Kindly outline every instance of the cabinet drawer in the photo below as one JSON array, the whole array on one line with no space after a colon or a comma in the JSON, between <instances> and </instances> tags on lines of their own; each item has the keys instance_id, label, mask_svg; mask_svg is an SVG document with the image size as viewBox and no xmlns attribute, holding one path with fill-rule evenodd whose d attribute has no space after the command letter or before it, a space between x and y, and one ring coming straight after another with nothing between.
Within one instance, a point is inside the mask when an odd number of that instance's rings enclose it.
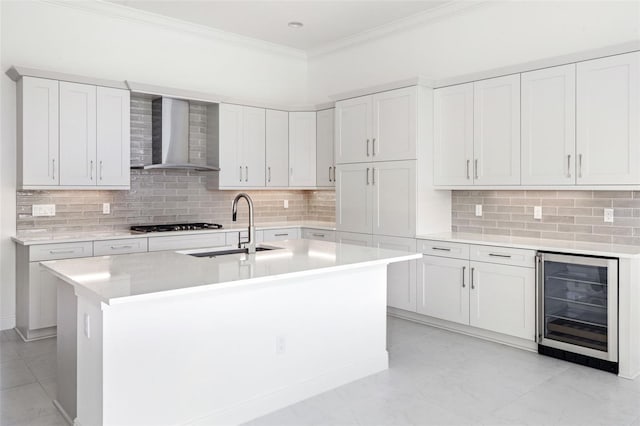
<instances>
[{"instance_id":1,"label":"cabinet drawer","mask_svg":"<svg viewBox=\"0 0 640 426\"><path fill-rule=\"evenodd\" d=\"M335 241L335 231L331 231L319 229L308 228L304 228L302 231L302 238L306 239L319 240L331 241Z\"/></svg>"},{"instance_id":2,"label":"cabinet drawer","mask_svg":"<svg viewBox=\"0 0 640 426\"><path fill-rule=\"evenodd\" d=\"M124 239L100 241L94 241L93 246L93 250L94 256L112 255L133 253L146 252L148 247L148 238L131 238L129 239Z\"/></svg>"},{"instance_id":3,"label":"cabinet drawer","mask_svg":"<svg viewBox=\"0 0 640 426\"><path fill-rule=\"evenodd\" d=\"M264 230L264 242L273 241L278 241L283 240L296 239L300 238L300 233L298 228L288 228L284 229L276 229Z\"/></svg>"},{"instance_id":4,"label":"cabinet drawer","mask_svg":"<svg viewBox=\"0 0 640 426\"><path fill-rule=\"evenodd\" d=\"M469 260L469 245L465 244L442 241L430 240L418 240L418 251L421 251L423 254L444 257Z\"/></svg>"},{"instance_id":5,"label":"cabinet drawer","mask_svg":"<svg viewBox=\"0 0 640 426\"><path fill-rule=\"evenodd\" d=\"M51 244L35 245L29 248L29 261L40 261L64 259L70 258L91 257L93 256L93 245L91 241L86 242L60 243Z\"/></svg>"},{"instance_id":6,"label":"cabinet drawer","mask_svg":"<svg viewBox=\"0 0 640 426\"><path fill-rule=\"evenodd\" d=\"M226 246L225 233L221 232L219 233L212 233L196 235L169 236L165 237L153 237L149 238L148 247L148 251L175 250L201 248Z\"/></svg>"},{"instance_id":7,"label":"cabinet drawer","mask_svg":"<svg viewBox=\"0 0 640 426\"><path fill-rule=\"evenodd\" d=\"M534 268L535 266L535 251L531 250L479 245L470 245L470 259L473 261L477 261Z\"/></svg>"}]
</instances>

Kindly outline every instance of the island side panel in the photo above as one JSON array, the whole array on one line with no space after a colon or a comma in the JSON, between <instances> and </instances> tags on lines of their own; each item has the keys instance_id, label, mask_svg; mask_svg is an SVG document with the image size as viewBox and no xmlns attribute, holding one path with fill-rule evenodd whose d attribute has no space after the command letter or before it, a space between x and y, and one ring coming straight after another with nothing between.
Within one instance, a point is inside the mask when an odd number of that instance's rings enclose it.
<instances>
[{"instance_id":1,"label":"island side panel","mask_svg":"<svg viewBox=\"0 0 640 426\"><path fill-rule=\"evenodd\" d=\"M619 374L623 378L634 379L640 375L640 260L637 258L620 258L619 263Z\"/></svg>"},{"instance_id":2,"label":"island side panel","mask_svg":"<svg viewBox=\"0 0 640 426\"><path fill-rule=\"evenodd\" d=\"M104 424L103 407L103 388L105 379L103 367L103 304L87 299L81 295L77 295L78 300L77 305L77 376L77 414L75 426L98 426ZM127 353L126 346L118 349ZM125 422L121 424L133 424Z\"/></svg>"},{"instance_id":3,"label":"island side panel","mask_svg":"<svg viewBox=\"0 0 640 426\"><path fill-rule=\"evenodd\" d=\"M323 273L299 279L275 279L263 283L203 291L192 294L104 306L103 411L105 424L235 424L243 422L336 387L388 368L388 354L386 350L386 265L356 268L341 272Z\"/></svg>"},{"instance_id":4,"label":"island side panel","mask_svg":"<svg viewBox=\"0 0 640 426\"><path fill-rule=\"evenodd\" d=\"M76 372L77 358L77 300L73 286L60 279L57 279L57 335L57 381L56 404L68 420L72 420L76 417L77 387L77 376Z\"/></svg>"}]
</instances>

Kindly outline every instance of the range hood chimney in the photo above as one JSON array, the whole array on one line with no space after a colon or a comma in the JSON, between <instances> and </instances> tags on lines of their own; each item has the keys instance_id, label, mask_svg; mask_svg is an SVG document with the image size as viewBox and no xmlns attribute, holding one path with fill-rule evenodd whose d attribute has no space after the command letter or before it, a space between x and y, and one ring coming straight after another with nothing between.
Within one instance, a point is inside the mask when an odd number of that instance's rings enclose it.
<instances>
[{"instance_id":1,"label":"range hood chimney","mask_svg":"<svg viewBox=\"0 0 640 426\"><path fill-rule=\"evenodd\" d=\"M188 169L202 171L220 171L218 167L211 165L196 164L189 161L189 101L180 99L161 97L152 101L152 164L141 166L145 169Z\"/></svg>"}]
</instances>

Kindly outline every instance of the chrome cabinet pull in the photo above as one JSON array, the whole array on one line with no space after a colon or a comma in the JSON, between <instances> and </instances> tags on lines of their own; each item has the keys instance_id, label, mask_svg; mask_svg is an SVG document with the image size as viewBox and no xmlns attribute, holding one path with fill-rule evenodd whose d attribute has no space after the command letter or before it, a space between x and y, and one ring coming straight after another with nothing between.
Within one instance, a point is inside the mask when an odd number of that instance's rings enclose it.
<instances>
[{"instance_id":1,"label":"chrome cabinet pull","mask_svg":"<svg viewBox=\"0 0 640 426\"><path fill-rule=\"evenodd\" d=\"M369 147L370 140L368 139L366 139L366 154L368 158L370 156Z\"/></svg>"},{"instance_id":2,"label":"chrome cabinet pull","mask_svg":"<svg viewBox=\"0 0 640 426\"><path fill-rule=\"evenodd\" d=\"M373 168L372 169L372 185L375 185L375 170L377 169Z\"/></svg>"},{"instance_id":3,"label":"chrome cabinet pull","mask_svg":"<svg viewBox=\"0 0 640 426\"><path fill-rule=\"evenodd\" d=\"M369 172L370 168L366 168L366 185L369 185L370 184L369 179Z\"/></svg>"},{"instance_id":4,"label":"chrome cabinet pull","mask_svg":"<svg viewBox=\"0 0 640 426\"><path fill-rule=\"evenodd\" d=\"M478 179L478 159L475 159L474 162L474 178L477 179Z\"/></svg>"},{"instance_id":5,"label":"chrome cabinet pull","mask_svg":"<svg viewBox=\"0 0 640 426\"><path fill-rule=\"evenodd\" d=\"M320 237L324 238L325 236L325 234L316 233L312 233L312 236L316 237Z\"/></svg>"},{"instance_id":6,"label":"chrome cabinet pull","mask_svg":"<svg viewBox=\"0 0 640 426\"><path fill-rule=\"evenodd\" d=\"M445 251L449 252L452 250L449 248L433 247L431 248L434 250Z\"/></svg>"},{"instance_id":7,"label":"chrome cabinet pull","mask_svg":"<svg viewBox=\"0 0 640 426\"><path fill-rule=\"evenodd\" d=\"M331 171L332 171L332 167L330 165L329 167L329 173L328 171L329 178L329 182L332 182Z\"/></svg>"},{"instance_id":8,"label":"chrome cabinet pull","mask_svg":"<svg viewBox=\"0 0 640 426\"><path fill-rule=\"evenodd\" d=\"M471 269L470 279L471 277L471 289L475 289L474 280L474 275L475 269L473 266Z\"/></svg>"},{"instance_id":9,"label":"chrome cabinet pull","mask_svg":"<svg viewBox=\"0 0 640 426\"><path fill-rule=\"evenodd\" d=\"M568 154L567 157L567 177L570 178L571 178L571 168L570 164L571 158L571 154Z\"/></svg>"},{"instance_id":10,"label":"chrome cabinet pull","mask_svg":"<svg viewBox=\"0 0 640 426\"><path fill-rule=\"evenodd\" d=\"M268 167L268 182L271 182L271 167Z\"/></svg>"},{"instance_id":11,"label":"chrome cabinet pull","mask_svg":"<svg viewBox=\"0 0 640 426\"><path fill-rule=\"evenodd\" d=\"M74 250L50 250L49 253L52 254L70 254L74 253Z\"/></svg>"},{"instance_id":12,"label":"chrome cabinet pull","mask_svg":"<svg viewBox=\"0 0 640 426\"><path fill-rule=\"evenodd\" d=\"M55 158L53 159L52 160L52 180L55 180L55 160L56 162Z\"/></svg>"},{"instance_id":13,"label":"chrome cabinet pull","mask_svg":"<svg viewBox=\"0 0 640 426\"><path fill-rule=\"evenodd\" d=\"M336 168L337 167L333 166L333 182L336 182Z\"/></svg>"},{"instance_id":14,"label":"chrome cabinet pull","mask_svg":"<svg viewBox=\"0 0 640 426\"><path fill-rule=\"evenodd\" d=\"M373 138L372 141L372 156L375 156L376 154L375 146L376 140L376 138Z\"/></svg>"},{"instance_id":15,"label":"chrome cabinet pull","mask_svg":"<svg viewBox=\"0 0 640 426\"><path fill-rule=\"evenodd\" d=\"M579 154L578 157L578 164L579 162L578 169L578 177L581 178L582 178L582 154Z\"/></svg>"},{"instance_id":16,"label":"chrome cabinet pull","mask_svg":"<svg viewBox=\"0 0 640 426\"><path fill-rule=\"evenodd\" d=\"M245 166L245 182L249 181L248 180L248 166Z\"/></svg>"},{"instance_id":17,"label":"chrome cabinet pull","mask_svg":"<svg viewBox=\"0 0 640 426\"><path fill-rule=\"evenodd\" d=\"M493 253L489 253L489 256L495 257L506 258L510 258L513 256L509 255L499 254Z\"/></svg>"},{"instance_id":18,"label":"chrome cabinet pull","mask_svg":"<svg viewBox=\"0 0 640 426\"><path fill-rule=\"evenodd\" d=\"M239 175L240 177L239 181L242 182L243 178L243 167L241 166L239 167L240 173Z\"/></svg>"},{"instance_id":19,"label":"chrome cabinet pull","mask_svg":"<svg viewBox=\"0 0 640 426\"><path fill-rule=\"evenodd\" d=\"M470 161L468 158L466 161L466 177L468 181L470 178Z\"/></svg>"},{"instance_id":20,"label":"chrome cabinet pull","mask_svg":"<svg viewBox=\"0 0 640 426\"><path fill-rule=\"evenodd\" d=\"M290 176L293 176L293 168L290 168Z\"/></svg>"},{"instance_id":21,"label":"chrome cabinet pull","mask_svg":"<svg viewBox=\"0 0 640 426\"><path fill-rule=\"evenodd\" d=\"M115 250L122 250L127 249L131 249L134 247L131 245L121 245L119 246L110 246L110 249Z\"/></svg>"},{"instance_id":22,"label":"chrome cabinet pull","mask_svg":"<svg viewBox=\"0 0 640 426\"><path fill-rule=\"evenodd\" d=\"M466 287L465 282L465 280L466 266L463 266L462 269L462 288L464 288Z\"/></svg>"},{"instance_id":23,"label":"chrome cabinet pull","mask_svg":"<svg viewBox=\"0 0 640 426\"><path fill-rule=\"evenodd\" d=\"M94 163L92 159L90 162L90 180L93 180L93 169Z\"/></svg>"},{"instance_id":24,"label":"chrome cabinet pull","mask_svg":"<svg viewBox=\"0 0 640 426\"><path fill-rule=\"evenodd\" d=\"M273 235L277 237L282 236L289 236L289 234L287 233L277 233Z\"/></svg>"},{"instance_id":25,"label":"chrome cabinet pull","mask_svg":"<svg viewBox=\"0 0 640 426\"><path fill-rule=\"evenodd\" d=\"M99 163L99 180L103 181L103 162L102 159Z\"/></svg>"}]
</instances>

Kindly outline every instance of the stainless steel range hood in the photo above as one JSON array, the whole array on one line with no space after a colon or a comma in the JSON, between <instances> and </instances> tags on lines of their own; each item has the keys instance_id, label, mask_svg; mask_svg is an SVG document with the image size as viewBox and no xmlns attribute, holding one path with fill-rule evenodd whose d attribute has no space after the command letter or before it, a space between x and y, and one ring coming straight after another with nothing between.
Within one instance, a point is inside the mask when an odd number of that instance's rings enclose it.
<instances>
[{"instance_id":1,"label":"stainless steel range hood","mask_svg":"<svg viewBox=\"0 0 640 426\"><path fill-rule=\"evenodd\" d=\"M180 99L161 97L152 101L152 164L134 166L134 168L153 169L188 169L200 171L220 171L217 165L196 164L190 161L189 154L189 133L190 129L189 114L189 101Z\"/></svg>"}]
</instances>

